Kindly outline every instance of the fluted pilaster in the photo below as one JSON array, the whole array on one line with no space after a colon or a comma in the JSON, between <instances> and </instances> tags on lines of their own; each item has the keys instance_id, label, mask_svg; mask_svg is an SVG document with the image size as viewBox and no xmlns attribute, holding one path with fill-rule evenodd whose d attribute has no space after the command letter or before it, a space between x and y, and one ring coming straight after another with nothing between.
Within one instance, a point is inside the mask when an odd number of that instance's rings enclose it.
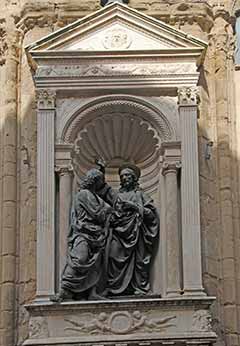
<instances>
[{"instance_id":1,"label":"fluted pilaster","mask_svg":"<svg viewBox=\"0 0 240 346\"><path fill-rule=\"evenodd\" d=\"M201 251L200 221L199 180L198 147L197 117L199 96L197 87L183 87L178 90L179 102L179 110L181 131L182 151L181 195L182 219L182 246L183 268L183 276L184 280L183 285L184 294L191 295L203 295L202 278Z\"/></svg>"},{"instance_id":2,"label":"fluted pilaster","mask_svg":"<svg viewBox=\"0 0 240 346\"><path fill-rule=\"evenodd\" d=\"M55 291L55 277L54 273L55 267L55 189L54 162L54 143L55 99L56 95L54 91L41 89L37 91L37 104L38 108L37 121L38 146L37 171L37 198L38 202L37 217L37 294L37 300L44 300L49 298Z\"/></svg>"}]
</instances>

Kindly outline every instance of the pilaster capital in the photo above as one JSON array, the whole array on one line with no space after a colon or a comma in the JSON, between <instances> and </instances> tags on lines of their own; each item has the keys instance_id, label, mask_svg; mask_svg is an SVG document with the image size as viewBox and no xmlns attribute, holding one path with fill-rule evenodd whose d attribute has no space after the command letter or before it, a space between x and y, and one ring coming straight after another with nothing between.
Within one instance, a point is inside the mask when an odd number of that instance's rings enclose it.
<instances>
[{"instance_id":1,"label":"pilaster capital","mask_svg":"<svg viewBox=\"0 0 240 346\"><path fill-rule=\"evenodd\" d=\"M185 87L186 86L178 88L178 102L179 106L196 106L199 104L200 100L199 92L199 88L195 86Z\"/></svg>"},{"instance_id":2,"label":"pilaster capital","mask_svg":"<svg viewBox=\"0 0 240 346\"><path fill-rule=\"evenodd\" d=\"M38 89L36 90L37 106L39 110L44 110L55 109L56 101L56 91L52 89Z\"/></svg>"},{"instance_id":3,"label":"pilaster capital","mask_svg":"<svg viewBox=\"0 0 240 346\"><path fill-rule=\"evenodd\" d=\"M72 175L73 173L73 166L71 164L63 166L55 165L55 171L59 176Z\"/></svg>"},{"instance_id":4,"label":"pilaster capital","mask_svg":"<svg viewBox=\"0 0 240 346\"><path fill-rule=\"evenodd\" d=\"M176 175L178 171L181 167L181 161L164 161L162 167L162 175L166 176L166 175L170 173L175 173Z\"/></svg>"}]
</instances>

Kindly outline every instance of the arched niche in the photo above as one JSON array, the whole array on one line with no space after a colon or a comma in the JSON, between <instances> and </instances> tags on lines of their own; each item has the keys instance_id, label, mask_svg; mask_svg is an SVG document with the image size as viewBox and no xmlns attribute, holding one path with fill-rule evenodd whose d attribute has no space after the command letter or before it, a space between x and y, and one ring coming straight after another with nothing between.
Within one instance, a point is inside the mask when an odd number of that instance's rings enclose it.
<instances>
[{"instance_id":1,"label":"arched niche","mask_svg":"<svg viewBox=\"0 0 240 346\"><path fill-rule=\"evenodd\" d=\"M160 167L161 146L163 142L167 142L176 141L179 137L177 107L173 108L173 101L162 98L157 106L150 100L145 100L142 98L130 95L106 95L108 96L98 97L88 102L81 106L75 105L74 109L69 113L64 109L65 113L59 124L59 129L57 136L60 143L73 144L72 153L74 170L79 180L94 164L94 158L100 156L107 162L107 179L116 189L119 185L119 180L117 172L118 167L124 162L129 161L137 164L140 168L142 173L140 182L144 190L151 194L157 191ZM171 107L166 107L170 104Z\"/></svg>"},{"instance_id":2,"label":"arched niche","mask_svg":"<svg viewBox=\"0 0 240 346\"><path fill-rule=\"evenodd\" d=\"M57 135L58 142L57 147L57 167L61 165L68 152L69 163L73 168L73 179L72 190L67 192L66 185L70 186L65 174L58 175L60 187L56 203L61 211L57 219L59 234L57 238L58 257L57 262L59 276L65 263L66 253L67 227L68 218L64 219L61 215L68 215L72 198L68 198L68 204L66 196L72 196L79 187L81 179L87 171L95 165L94 161L96 157L102 157L106 162L106 180L115 189L119 189L119 182L118 169L122 163L130 161L136 164L141 170L140 184L142 189L153 198L159 212L161 223L161 229L160 244L152 266L151 281L153 293L162 295L166 294L166 253L165 249L166 239L166 206L165 179L161 173L164 149L167 143L175 149L175 161L181 159L178 141L179 137L178 114L176 100L166 97L159 98L157 103L151 98L142 98L131 95L108 95L89 100L82 104L80 100L75 102L71 98L71 107L66 107L67 101L62 103L62 108L58 108L57 116L60 120ZM180 194L176 187L175 195ZM179 203L176 207L180 211ZM180 218L177 223L180 225Z\"/></svg>"}]
</instances>

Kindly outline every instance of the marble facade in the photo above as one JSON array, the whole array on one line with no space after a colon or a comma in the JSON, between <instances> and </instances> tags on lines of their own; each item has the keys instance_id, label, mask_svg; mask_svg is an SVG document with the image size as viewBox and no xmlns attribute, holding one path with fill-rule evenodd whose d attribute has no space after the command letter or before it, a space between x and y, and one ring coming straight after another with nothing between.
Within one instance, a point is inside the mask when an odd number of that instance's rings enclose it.
<instances>
[{"instance_id":1,"label":"marble facade","mask_svg":"<svg viewBox=\"0 0 240 346\"><path fill-rule=\"evenodd\" d=\"M203 59L206 43L118 3L114 3L26 47L29 63L33 70L37 93L38 123L38 185L37 253L42 255L37 257L37 292L33 305L27 306L30 313L30 324L34 330L26 345L71 344L66 321L85 320L86 316L81 314L84 303L65 304L54 308L48 300L58 289L59 274L62 270L66 254L66 243L69 213L72 194L78 179L93 164L95 156L104 156L110 168L109 180L116 183L116 169L123 161L132 160L142 169L142 186L154 199L159 208L161 224L161 239L152 272L152 294L162 298L125 301L126 307L123 311L123 300L119 303L110 302L103 304L99 316L95 312L99 303L90 302L87 309L94 311L83 329L90 332L93 321L102 325L102 331L109 332L109 337L96 338L95 343L109 341L117 334L119 341L133 342L140 338L150 342L148 337L141 334L132 335L132 329L137 331L145 326L156 329L155 343L164 343L161 332L157 333L159 323L166 321L165 337L175 345L192 342L210 344L216 336L210 327L209 317L204 319L204 334L199 330L188 329L198 311L207 316L213 298L207 298L203 288L202 279L201 257L197 122L199 95L198 87L199 74L197 66ZM175 322L177 330L168 336L168 323L171 319L185 321L185 326ZM87 341L93 343L92 337L85 338L80 332L75 342ZM44 316L45 335L36 327ZM171 305L171 318L165 315L163 307ZM156 315L151 309L156 303ZM102 322L102 313L107 316ZM137 150L140 144L143 150Z\"/></svg>"},{"instance_id":2,"label":"marble facade","mask_svg":"<svg viewBox=\"0 0 240 346\"><path fill-rule=\"evenodd\" d=\"M132 344L190 344L226 346L238 346L240 341L239 264L239 165L238 112L239 66L234 62L235 20L239 15L239 1L191 0L184 3L177 0L166 1L130 0L129 7L114 6L100 11L99 1L55 0L15 0L1 3L0 26L0 111L0 346L28 345ZM49 296L58 290L60 272L64 263L69 206L79 178L92 163L87 158L97 151L105 154L111 164L106 176L113 186L119 186L116 168L121 161L121 155L127 157L133 155L135 161L141 163L143 174L141 183L145 191L153 197L161 213L161 242L152 273L152 289L155 295L145 300L101 302L71 302L56 306L49 302ZM136 152L132 144L136 139L144 149ZM85 155L85 142L91 149L90 155ZM118 142L128 144L120 153ZM111 131L115 136L100 136ZM162 51L162 55L155 54L154 48Z\"/></svg>"}]
</instances>

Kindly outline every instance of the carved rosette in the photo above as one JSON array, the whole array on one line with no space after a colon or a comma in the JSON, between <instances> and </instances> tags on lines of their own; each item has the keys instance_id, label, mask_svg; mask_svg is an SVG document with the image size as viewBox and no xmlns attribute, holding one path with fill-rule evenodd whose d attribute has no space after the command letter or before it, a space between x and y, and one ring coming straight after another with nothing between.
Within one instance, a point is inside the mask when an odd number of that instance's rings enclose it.
<instances>
[{"instance_id":1,"label":"carved rosette","mask_svg":"<svg viewBox=\"0 0 240 346\"><path fill-rule=\"evenodd\" d=\"M127 49L131 46L132 40L131 36L129 34L126 30L118 29L113 29L115 30L110 30L105 36L102 41L104 48L109 49Z\"/></svg>"},{"instance_id":2,"label":"carved rosette","mask_svg":"<svg viewBox=\"0 0 240 346\"><path fill-rule=\"evenodd\" d=\"M51 89L39 89L35 91L37 92L36 93L37 105L38 109L44 110L45 109L55 109L56 99L56 91Z\"/></svg>"},{"instance_id":3,"label":"carved rosette","mask_svg":"<svg viewBox=\"0 0 240 346\"><path fill-rule=\"evenodd\" d=\"M194 86L190 87L182 87L178 89L178 104L181 106L195 106L199 104L200 100L199 92L199 88Z\"/></svg>"}]
</instances>

